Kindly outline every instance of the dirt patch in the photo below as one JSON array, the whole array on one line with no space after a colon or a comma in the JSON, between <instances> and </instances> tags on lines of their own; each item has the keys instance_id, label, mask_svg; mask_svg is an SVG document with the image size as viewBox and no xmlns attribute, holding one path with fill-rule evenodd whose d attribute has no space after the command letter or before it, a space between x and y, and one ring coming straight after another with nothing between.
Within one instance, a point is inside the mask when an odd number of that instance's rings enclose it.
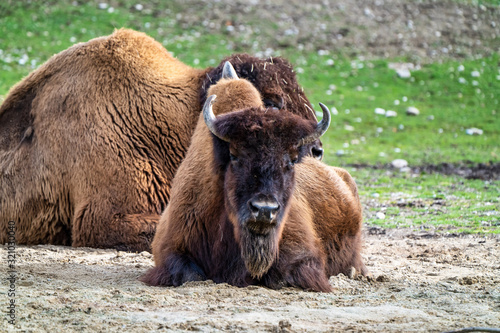
<instances>
[{"instance_id":1,"label":"dirt patch","mask_svg":"<svg viewBox=\"0 0 500 333\"><path fill-rule=\"evenodd\" d=\"M370 278L350 279L342 275L329 279L335 290L330 293L314 293L288 288L277 291L257 286L238 288L225 284L215 284L210 281L187 284L177 288L148 287L136 279L154 264L149 253L129 253L106 250L52 246L21 246L17 248L17 278L16 285L17 323L15 328L30 331L123 331L146 332L153 330L176 331L256 331L283 332L351 331L356 332L408 332L415 331L438 332L472 326L500 327L500 237L494 236L488 238L471 236L444 238L430 237L399 230L390 230L383 232L365 232L364 258L372 274ZM2 287L0 305L5 310L8 300L6 291ZM2 248L1 257L4 261L8 253Z\"/></svg>"}]
</instances>

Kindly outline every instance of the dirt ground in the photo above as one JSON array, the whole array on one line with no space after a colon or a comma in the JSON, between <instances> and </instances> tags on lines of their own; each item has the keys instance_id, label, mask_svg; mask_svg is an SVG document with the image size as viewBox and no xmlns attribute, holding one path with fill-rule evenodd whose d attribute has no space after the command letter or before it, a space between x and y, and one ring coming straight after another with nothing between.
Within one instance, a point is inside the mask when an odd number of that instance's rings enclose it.
<instances>
[{"instance_id":1,"label":"dirt ground","mask_svg":"<svg viewBox=\"0 0 500 333\"><path fill-rule=\"evenodd\" d=\"M46 245L17 247L16 326L6 325L11 329L39 332L104 331L147 332L157 330L214 332L219 331L310 332L326 331L341 332L439 332L455 330L466 327L500 327L500 236L484 237L470 236L438 238L403 230L388 230L384 235L377 229L367 229L365 233L364 257L372 277L351 279L342 275L329 279L335 290L330 293L317 293L288 288L277 291L257 286L239 288L224 284L215 284L211 281L191 283L176 288L148 287L136 279L154 264L150 253L130 253L107 250ZM2 287L0 304L3 314L8 300L6 289ZM7 258L7 252L3 247L0 253L2 259Z\"/></svg>"}]
</instances>

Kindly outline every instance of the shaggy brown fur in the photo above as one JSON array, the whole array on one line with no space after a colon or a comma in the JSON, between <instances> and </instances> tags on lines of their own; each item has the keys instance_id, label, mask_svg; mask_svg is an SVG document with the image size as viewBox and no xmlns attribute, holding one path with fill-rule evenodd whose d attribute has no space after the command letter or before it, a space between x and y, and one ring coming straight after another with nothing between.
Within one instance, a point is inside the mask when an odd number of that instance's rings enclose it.
<instances>
[{"instance_id":1,"label":"shaggy brown fur","mask_svg":"<svg viewBox=\"0 0 500 333\"><path fill-rule=\"evenodd\" d=\"M200 108L198 96L204 72L189 67L174 58L157 42L143 34L127 30L118 30L112 35L76 45L56 55L12 89L0 109L0 244L5 242L7 221L15 220L17 229L16 237L19 244L51 243L77 246L110 247L132 250L148 250L159 215L168 202L171 180L186 151Z\"/></svg>"},{"instance_id":2,"label":"shaggy brown fur","mask_svg":"<svg viewBox=\"0 0 500 333\"><path fill-rule=\"evenodd\" d=\"M19 244L34 244L43 243L138 250L150 250L150 244L159 216L169 200L171 180L186 152L200 111L199 94L208 70L193 69L172 57L160 44L144 34L122 29L109 36L76 45L56 55L13 88L0 108L0 243L6 242L8 221L15 221L17 229L16 237ZM269 86L285 84L274 81Z\"/></svg>"},{"instance_id":3,"label":"shaggy brown fur","mask_svg":"<svg viewBox=\"0 0 500 333\"><path fill-rule=\"evenodd\" d=\"M265 107L275 107L279 109L285 109L306 119L311 120L317 120L313 107L301 88L298 83L296 77L293 67L286 59L279 57L271 57L266 59L262 59L245 54L235 54L224 59L219 66L208 71L200 92L200 104L203 105L206 101L208 89L214 84L218 82L221 77L224 63L228 61L232 64L239 77L246 79L252 83L260 93ZM321 141L319 139L314 142L303 147L300 152L301 156L310 155L321 160L323 153Z\"/></svg>"},{"instance_id":4,"label":"shaggy brown fur","mask_svg":"<svg viewBox=\"0 0 500 333\"><path fill-rule=\"evenodd\" d=\"M294 190L283 211L283 220L272 229L268 237L259 235L259 229L249 233L250 224L242 224L238 209L231 207L239 194L233 192L237 185L231 184L238 175L231 175L226 157L217 157L221 150L238 150L243 145L256 145L265 156L266 143L272 151L277 146L288 146L299 137L312 130L314 123L308 123L285 112L259 109L261 101L256 90L244 80L222 80L208 90L210 95L217 94L217 101L214 105L214 114L229 113L216 118L219 132L234 138L247 136L247 140L237 140L225 145L219 139L212 136L201 115L190 148L174 179L172 189L172 200L162 216L153 243L155 266L141 280L151 285L179 285L188 281L211 279L217 282L225 282L238 286L260 284L277 289L284 286L297 286L308 290L329 291L328 277L341 272L346 273L353 267L359 272L366 274L366 269L360 258L361 230L361 209L355 183L345 170L327 166L312 158L306 157L295 166L296 183L292 177L288 186ZM288 121L294 129L288 136L283 131ZM206 142L213 139L214 145L207 148ZM259 127L268 129L262 132ZM237 112L230 111L245 109Z\"/></svg>"}]
</instances>

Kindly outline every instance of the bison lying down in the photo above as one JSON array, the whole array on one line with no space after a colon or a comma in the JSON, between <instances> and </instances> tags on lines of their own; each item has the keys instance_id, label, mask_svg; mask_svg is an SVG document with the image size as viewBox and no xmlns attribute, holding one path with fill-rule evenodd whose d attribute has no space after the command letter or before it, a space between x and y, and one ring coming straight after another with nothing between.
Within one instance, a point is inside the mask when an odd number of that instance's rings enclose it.
<instances>
[{"instance_id":1,"label":"bison lying down","mask_svg":"<svg viewBox=\"0 0 500 333\"><path fill-rule=\"evenodd\" d=\"M220 76L222 66L201 70L192 68L175 59L158 43L144 34L122 29L109 36L76 45L56 55L13 88L0 108L0 243L6 243L8 221L15 221L17 229L16 235L18 244L48 243L77 246L106 247L137 251L149 250L159 216L169 201L171 181L188 148L200 111L205 92ZM251 79L265 94L268 106L286 107L289 111L308 119L315 119L309 110L310 104L298 85L290 64L282 59L259 59L245 55L236 55L231 58L240 74ZM302 154L321 155L320 142L314 142L302 150Z\"/></svg>"},{"instance_id":2,"label":"bison lying down","mask_svg":"<svg viewBox=\"0 0 500 333\"><path fill-rule=\"evenodd\" d=\"M330 291L328 277L354 268L365 275L366 270L360 256L361 210L355 182L345 170L329 167L310 157L299 157L299 147L315 140L327 130L330 118L329 110L321 104L324 116L320 123L303 119L285 110L264 109L258 91L247 81L228 74L229 79L223 79L209 89L209 95L217 95L217 101L214 105L215 115L212 106L215 96L209 97L200 116L190 148L173 181L172 198L160 221L153 243L153 252L156 266L141 279L151 285L179 285L187 281L209 279L238 286L261 284L273 288L292 286L318 291Z\"/></svg>"}]
</instances>

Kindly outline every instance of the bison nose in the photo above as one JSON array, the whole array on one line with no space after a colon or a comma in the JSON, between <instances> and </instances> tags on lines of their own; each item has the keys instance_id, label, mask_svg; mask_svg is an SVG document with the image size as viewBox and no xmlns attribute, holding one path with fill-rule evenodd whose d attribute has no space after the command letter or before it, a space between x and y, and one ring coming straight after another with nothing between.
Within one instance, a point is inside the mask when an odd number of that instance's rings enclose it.
<instances>
[{"instance_id":1,"label":"bison nose","mask_svg":"<svg viewBox=\"0 0 500 333\"><path fill-rule=\"evenodd\" d=\"M258 220L266 220L270 221L275 218L280 207L277 201L273 199L269 200L255 199L249 200L249 206L252 213L254 217Z\"/></svg>"}]
</instances>

